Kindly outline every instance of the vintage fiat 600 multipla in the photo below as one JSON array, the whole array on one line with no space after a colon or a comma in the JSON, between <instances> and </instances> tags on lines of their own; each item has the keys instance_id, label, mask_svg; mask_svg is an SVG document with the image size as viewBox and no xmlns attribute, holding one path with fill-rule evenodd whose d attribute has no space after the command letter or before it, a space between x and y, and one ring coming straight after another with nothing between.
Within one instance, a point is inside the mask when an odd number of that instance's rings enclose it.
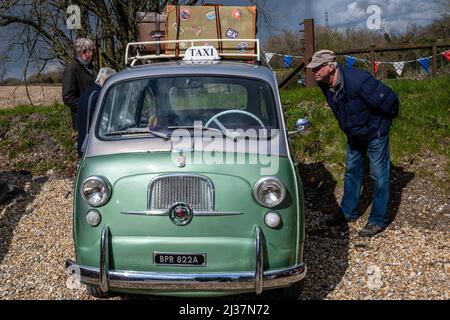
<instances>
[{"instance_id":1,"label":"vintage fiat 600 multipla","mask_svg":"<svg viewBox=\"0 0 450 320\"><path fill-rule=\"evenodd\" d=\"M296 129L289 133L285 126L275 75L272 69L260 59L259 40L254 38L255 52L230 57L209 45L196 46L195 40L183 41L189 45L179 60L163 54L156 56L130 56L133 47L143 43L129 43L126 55L127 68L109 78L101 91L87 138L86 149L79 166L74 195L73 227L76 261L68 260L66 265L87 287L90 294L101 298L111 292L182 296L215 296L253 292L258 294L267 289L279 289L288 298L297 296L307 269L303 259L304 235L304 204L302 187L296 165L291 158L290 135L304 131L310 125L306 119L299 119Z\"/></svg>"}]
</instances>

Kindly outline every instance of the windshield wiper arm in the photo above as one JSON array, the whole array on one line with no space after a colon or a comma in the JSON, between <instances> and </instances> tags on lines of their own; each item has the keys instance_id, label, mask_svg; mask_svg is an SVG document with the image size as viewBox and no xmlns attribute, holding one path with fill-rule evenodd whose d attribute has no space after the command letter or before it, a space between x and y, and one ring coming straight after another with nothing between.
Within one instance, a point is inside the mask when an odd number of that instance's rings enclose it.
<instances>
[{"instance_id":1,"label":"windshield wiper arm","mask_svg":"<svg viewBox=\"0 0 450 320\"><path fill-rule=\"evenodd\" d=\"M149 128L128 128L130 129L116 131L105 134L107 136L117 135L136 134L144 134L149 133L157 137L159 137L165 140L169 140L169 136L166 134L148 129Z\"/></svg>"},{"instance_id":2,"label":"windshield wiper arm","mask_svg":"<svg viewBox=\"0 0 450 320\"><path fill-rule=\"evenodd\" d=\"M223 131L219 129L213 128L208 127L199 125L191 125L189 126L169 126L168 129L197 129L213 131L218 132L226 136L227 137L236 141L237 139L240 135L238 132Z\"/></svg>"}]
</instances>

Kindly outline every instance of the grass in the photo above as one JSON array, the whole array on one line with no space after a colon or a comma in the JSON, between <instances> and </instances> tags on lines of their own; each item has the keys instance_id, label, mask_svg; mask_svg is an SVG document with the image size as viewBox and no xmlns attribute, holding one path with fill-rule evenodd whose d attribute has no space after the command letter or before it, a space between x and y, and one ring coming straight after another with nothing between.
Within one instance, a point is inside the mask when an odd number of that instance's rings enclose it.
<instances>
[{"instance_id":1,"label":"grass","mask_svg":"<svg viewBox=\"0 0 450 320\"><path fill-rule=\"evenodd\" d=\"M56 104L48 106L35 106L23 105L13 108L0 110L0 150L4 161L9 161L11 169L16 170L26 170L38 175L42 174L52 169L58 172L64 172L69 169L70 165L76 158L75 141L72 135L70 113L67 107L63 105ZM43 154L43 157L38 154Z\"/></svg>"},{"instance_id":2,"label":"grass","mask_svg":"<svg viewBox=\"0 0 450 320\"><path fill-rule=\"evenodd\" d=\"M423 80L392 80L384 81L398 94L400 102L400 110L399 115L394 121L390 132L391 156L394 165L400 165L407 157L419 160L423 151L427 150L446 159L446 172L450 173L450 168L448 160L450 155L450 123L449 119L450 109L450 94L448 90L450 86L450 75L442 78ZM330 164L339 164L333 173L337 177L341 178L345 168L345 159L346 137L339 127L319 88L304 88L292 87L280 92L285 113L288 127L292 131L298 118L306 117L310 119L313 125L313 129L310 135L294 138L294 145L297 152L297 158L301 160L308 160Z\"/></svg>"}]
</instances>

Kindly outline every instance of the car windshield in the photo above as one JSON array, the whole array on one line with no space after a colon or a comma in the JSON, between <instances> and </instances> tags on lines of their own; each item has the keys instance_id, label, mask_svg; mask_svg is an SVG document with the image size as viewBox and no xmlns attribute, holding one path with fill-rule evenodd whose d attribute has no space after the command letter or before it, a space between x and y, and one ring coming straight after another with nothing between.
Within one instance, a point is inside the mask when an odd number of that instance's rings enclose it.
<instances>
[{"instance_id":1,"label":"car windshield","mask_svg":"<svg viewBox=\"0 0 450 320\"><path fill-rule=\"evenodd\" d=\"M199 127L215 129L223 132L253 129L257 132L261 129L278 129L278 118L272 88L265 82L260 80L232 77L216 76L174 76L133 80L121 82L111 87L106 94L99 119L98 127L98 133L100 137L108 139L115 139L147 137L162 137L158 134L170 134L171 130L182 127L187 128Z\"/></svg>"}]
</instances>

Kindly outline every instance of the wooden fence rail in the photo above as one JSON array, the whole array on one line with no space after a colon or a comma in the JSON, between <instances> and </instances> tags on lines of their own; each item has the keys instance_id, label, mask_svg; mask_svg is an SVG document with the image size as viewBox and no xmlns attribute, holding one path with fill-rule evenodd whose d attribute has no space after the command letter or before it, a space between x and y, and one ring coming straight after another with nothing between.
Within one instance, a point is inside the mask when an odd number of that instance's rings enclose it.
<instances>
[{"instance_id":1,"label":"wooden fence rail","mask_svg":"<svg viewBox=\"0 0 450 320\"><path fill-rule=\"evenodd\" d=\"M409 45L400 46L396 47L380 47L372 46L369 48L340 51L335 52L335 55L340 55L359 54L370 53L370 58L372 66L371 70L373 74L375 74L374 63L376 61L375 57L375 53L382 52L405 51L421 49L431 49L432 53L432 77L436 77L437 73L437 49L440 48L450 47L450 43L435 43L431 44Z\"/></svg>"},{"instance_id":2,"label":"wooden fence rail","mask_svg":"<svg viewBox=\"0 0 450 320\"><path fill-rule=\"evenodd\" d=\"M437 62L438 48L450 48L450 43L433 43L431 44L416 44L393 47L381 47L371 46L370 48L354 49L347 50L341 51L335 51L335 55L340 56L344 55L357 54L362 54L369 53L372 66L371 70L373 75L375 73L375 53L385 52L404 51L423 49L431 49L432 53L432 63L431 65L432 69L431 71L432 77L436 77L437 73ZM287 86L293 79L297 74L301 72L310 61L312 57L307 57L305 53L304 59L306 59L279 84L279 88L283 88ZM307 78L309 76L307 73Z\"/></svg>"}]
</instances>

